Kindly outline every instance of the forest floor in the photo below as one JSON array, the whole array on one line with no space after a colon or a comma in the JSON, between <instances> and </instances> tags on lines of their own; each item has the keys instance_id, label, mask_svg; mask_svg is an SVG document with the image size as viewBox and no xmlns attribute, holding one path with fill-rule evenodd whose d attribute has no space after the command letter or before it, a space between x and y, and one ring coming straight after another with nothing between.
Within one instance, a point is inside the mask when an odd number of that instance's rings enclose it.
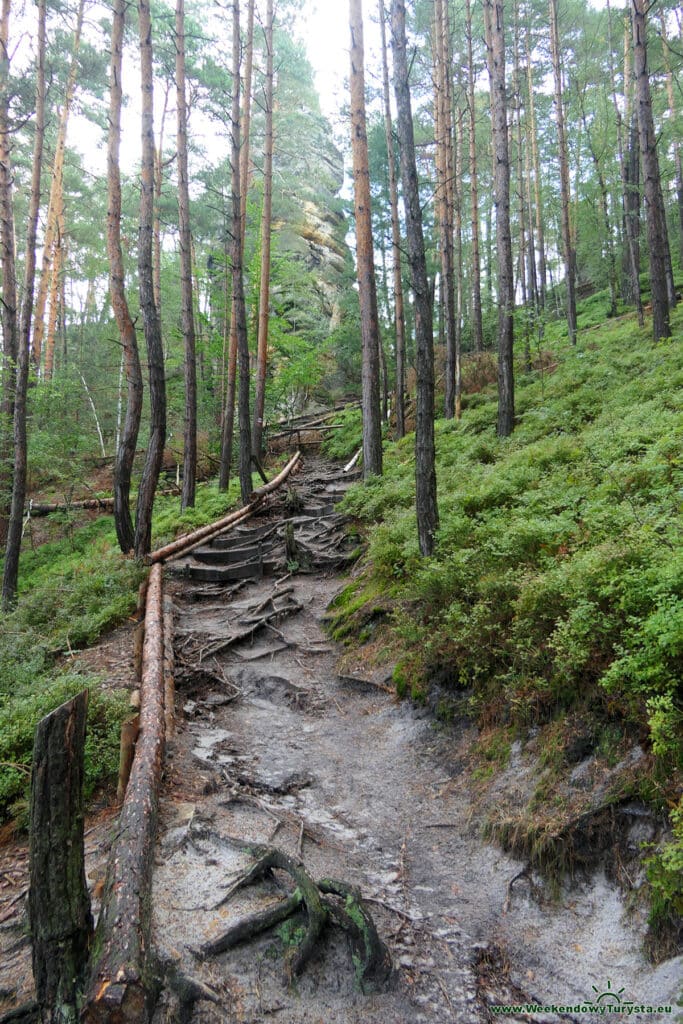
<instances>
[{"instance_id":1,"label":"forest floor","mask_svg":"<svg viewBox=\"0 0 683 1024\"><path fill-rule=\"evenodd\" d=\"M481 789L471 771L477 730L466 722L438 725L430 712L396 700L389 687L392 666L348 672L348 660L325 632L326 609L343 582L339 572L312 569L305 573L278 572L235 589L175 579L170 588L176 608L176 652L179 659L177 734L168 747L153 888L153 936L157 951L214 990L220 1003L197 1002L191 1021L296 1024L429 1024L493 1020L492 1004L585 1005L606 989L619 990L634 1004L675 1004L681 960L652 967L641 952L643 922L603 870L563 883L553 892L525 866L482 839ZM252 913L282 896L283 875L241 890L219 906L228 887L253 861L244 843L271 844L302 860L313 878L334 877L359 886L391 955L393 971L388 983L369 996L359 991L345 937L332 931L323 940L303 974L290 985L283 985L283 959L294 937L283 927L218 956L198 960L194 952L242 915ZM26 850L15 842L4 848L0 895L0 1011L31 994L30 956L25 917ZM114 821L111 808L101 807L86 826L87 871L96 908ZM288 610L253 637L209 655L235 622L286 589ZM130 657L131 630L124 628L84 655L89 667L119 672L121 661ZM528 785L529 766L513 759L501 783L506 801ZM561 1013L505 1013L511 1020L598 1020L599 1015L572 1010ZM163 996L155 1016L156 1024L180 1020L172 1002ZM672 1020L671 1013L630 1013L632 1020ZM328 467L309 459L309 472L332 476Z\"/></svg>"}]
</instances>

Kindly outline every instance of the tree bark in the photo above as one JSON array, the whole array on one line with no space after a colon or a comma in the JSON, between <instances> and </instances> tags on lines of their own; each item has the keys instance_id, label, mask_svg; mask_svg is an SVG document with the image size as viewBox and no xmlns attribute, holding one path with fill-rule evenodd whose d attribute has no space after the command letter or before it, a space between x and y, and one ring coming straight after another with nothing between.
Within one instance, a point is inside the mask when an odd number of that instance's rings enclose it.
<instances>
[{"instance_id":1,"label":"tree bark","mask_svg":"<svg viewBox=\"0 0 683 1024\"><path fill-rule=\"evenodd\" d=\"M147 590L139 736L129 782L109 860L102 905L93 947L98 951L94 957L81 1015L83 1024L142 1024L150 1019L155 990L151 952L151 886L158 801L164 746L163 611L162 567L159 563L152 568Z\"/></svg>"},{"instance_id":2,"label":"tree bark","mask_svg":"<svg viewBox=\"0 0 683 1024\"><path fill-rule=\"evenodd\" d=\"M679 256L681 265L683 266L683 146L679 138L674 138L673 143L677 202L679 246ZM669 45L667 34L666 16L664 12L660 10L660 26L662 43L667 95L671 124L676 124L676 106L674 96L674 82L671 65L671 49Z\"/></svg>"},{"instance_id":3,"label":"tree bark","mask_svg":"<svg viewBox=\"0 0 683 1024\"><path fill-rule=\"evenodd\" d=\"M380 343L374 259L365 103L364 50L362 8L362 0L350 0L349 7L351 40L350 65L351 137L353 162L357 275L359 290L362 344L362 411L363 433L363 473L365 479L382 473L382 450L379 382L379 355Z\"/></svg>"},{"instance_id":4,"label":"tree bark","mask_svg":"<svg viewBox=\"0 0 683 1024\"><path fill-rule=\"evenodd\" d=\"M560 178L562 239L567 300L566 313L570 342L576 344L577 329L575 283L576 270L570 211L570 191L568 157L565 127L563 89L558 20L557 0L549 0L549 12L551 55L553 67Z\"/></svg>"},{"instance_id":5,"label":"tree bark","mask_svg":"<svg viewBox=\"0 0 683 1024\"><path fill-rule=\"evenodd\" d=\"M256 384L254 408L253 451L257 457L261 455L263 448L263 433L269 321L271 244L273 152L273 89L274 73L273 34L273 0L267 0L266 19L264 30L264 42L266 50L266 69L264 95L265 132L264 143L263 198L261 229L261 259L257 353Z\"/></svg>"},{"instance_id":6,"label":"tree bark","mask_svg":"<svg viewBox=\"0 0 683 1024\"><path fill-rule=\"evenodd\" d=\"M239 476L242 501L247 505L251 491L251 443L249 355L243 273L243 205L242 188L246 189L246 178L242 180L240 161L241 137L240 112L240 9L239 0L233 0L232 8L233 14L232 64L233 92L231 113L232 129L232 242L231 246L233 307L237 337L239 454Z\"/></svg>"},{"instance_id":7,"label":"tree bark","mask_svg":"<svg viewBox=\"0 0 683 1024\"><path fill-rule=\"evenodd\" d=\"M140 558L150 551L153 504L162 461L166 434L166 405L164 359L160 320L154 297L152 250L153 246L154 172L155 151L153 123L153 69L151 12L148 0L139 0L138 7L141 72L141 100L142 104L141 133L142 148L140 217L138 263L140 303L147 349L150 403L150 433L146 457L138 492L134 546L136 557Z\"/></svg>"},{"instance_id":8,"label":"tree bark","mask_svg":"<svg viewBox=\"0 0 683 1024\"><path fill-rule=\"evenodd\" d=\"M29 884L29 918L31 933L33 970L41 1019L46 1024L78 1024L78 1000L87 965L93 925L84 864L83 822L84 818L83 796L84 756L88 694L86 690L42 719L37 726L34 741L30 811Z\"/></svg>"},{"instance_id":9,"label":"tree bark","mask_svg":"<svg viewBox=\"0 0 683 1024\"><path fill-rule=\"evenodd\" d=\"M16 381L16 369L18 350L16 263L14 232L12 150L12 137L9 117L10 109L10 57L9 48L10 0L2 0L0 19L0 265L2 272L2 300L0 313L3 347L2 378L2 405L0 417L0 541L6 541L10 506L10 476L8 470L12 445L11 425L13 421Z\"/></svg>"},{"instance_id":10,"label":"tree bark","mask_svg":"<svg viewBox=\"0 0 683 1024\"><path fill-rule=\"evenodd\" d=\"M27 464L26 404L28 387L30 334L34 292L37 229L41 192L41 177L45 128L45 104L46 0L39 0L38 10L36 73L36 105L31 187L27 225L24 291L18 333L18 346L13 415L14 466L12 480L12 492L2 584L2 606L7 609L16 601L24 508L26 494Z\"/></svg>"},{"instance_id":11,"label":"tree bark","mask_svg":"<svg viewBox=\"0 0 683 1024\"><path fill-rule=\"evenodd\" d=\"M379 18L381 35L385 132L388 158L392 237L392 262L394 301L396 381L395 390L396 436L400 440L405 434L405 386L406 364L406 337L403 286L402 280L400 224L398 206L398 187L396 173L396 162L391 113L386 36L386 14L383 0L379 0Z\"/></svg>"},{"instance_id":12,"label":"tree bark","mask_svg":"<svg viewBox=\"0 0 683 1024\"><path fill-rule=\"evenodd\" d=\"M123 554L134 547L135 534L130 507L130 488L142 410L143 382L136 333L126 298L123 256L121 244L121 186L119 156L121 132L122 81L122 51L126 4L125 0L114 0L111 45L109 128L108 147L108 185L107 248L109 263L110 298L121 342L127 382L127 396L124 422L117 449L114 471L114 519L118 542Z\"/></svg>"},{"instance_id":13,"label":"tree bark","mask_svg":"<svg viewBox=\"0 0 683 1024\"><path fill-rule=\"evenodd\" d=\"M498 304L498 413L497 434L505 438L512 433L514 426L513 324L514 298L513 266L510 221L510 180L505 69L505 44L503 14L503 0L484 0L484 10L491 88L493 149L494 153L494 188L496 211L496 231L498 270L497 294Z\"/></svg>"},{"instance_id":14,"label":"tree bark","mask_svg":"<svg viewBox=\"0 0 683 1024\"><path fill-rule=\"evenodd\" d=\"M432 553L438 521L434 431L434 368L431 295L427 276L421 208L417 175L407 56L404 0L391 0L391 25L394 60L394 86L398 116L397 121L405 215L409 271L414 298L417 378L415 459L416 463L416 508L419 548L424 557Z\"/></svg>"},{"instance_id":15,"label":"tree bark","mask_svg":"<svg viewBox=\"0 0 683 1024\"><path fill-rule=\"evenodd\" d=\"M633 58L640 146L646 212L654 342L671 335L669 311L675 304L675 297L657 150L657 141L654 125L647 59L647 39L646 8L644 0L632 0Z\"/></svg>"},{"instance_id":16,"label":"tree bark","mask_svg":"<svg viewBox=\"0 0 683 1024\"><path fill-rule=\"evenodd\" d=\"M249 163L253 45L254 0L249 0L245 68L245 81L242 103L242 121L240 126L239 117L239 106L237 122L232 117L233 133L236 124L240 127L241 143L238 142L239 155L240 203L241 227L240 246L240 259L243 259L246 219L247 186ZM239 335L237 321L237 309L233 293L231 306L228 355L226 398L222 427L221 460L219 479L219 489L226 490L228 486L232 459L235 408L237 393ZM240 461L242 458L242 440L240 427ZM234 199L234 176L231 188ZM231 280L234 284L234 266ZM239 34L239 8L238 10L238 36ZM233 55L233 67L236 62ZM239 76L239 60L237 73ZM234 238L230 250L234 245Z\"/></svg>"},{"instance_id":17,"label":"tree bark","mask_svg":"<svg viewBox=\"0 0 683 1024\"><path fill-rule=\"evenodd\" d=\"M59 198L63 191L63 170L68 122L75 93L78 68L78 62L84 14L84 0L80 0L72 50L71 62L64 101L59 119L52 174L52 179L43 247L42 267L35 307L32 346L32 362L37 371L40 366L44 333L44 317L51 274L52 264L54 260L57 242Z\"/></svg>"},{"instance_id":18,"label":"tree bark","mask_svg":"<svg viewBox=\"0 0 683 1024\"><path fill-rule=\"evenodd\" d=\"M185 27L184 0L176 0L175 19L177 111L177 153L181 310L181 327L184 344L185 413L184 417L183 478L181 501L181 509L194 506L195 500L197 457L197 394L195 334L193 300L192 258L187 141L187 118L185 60Z\"/></svg>"},{"instance_id":19,"label":"tree bark","mask_svg":"<svg viewBox=\"0 0 683 1024\"><path fill-rule=\"evenodd\" d=\"M471 230L472 316L473 346L477 353L482 352L484 348L481 293L481 269L478 184L478 169L476 139L475 74L473 51L471 0L465 0L467 51L469 134L469 156L471 207Z\"/></svg>"},{"instance_id":20,"label":"tree bark","mask_svg":"<svg viewBox=\"0 0 683 1024\"><path fill-rule=\"evenodd\" d=\"M538 287L538 301L540 310L545 309L546 299L547 277L544 211L541 195L541 179L537 124L533 87L531 33L527 24L525 34L525 53L527 68L527 97L529 113L528 142L531 148L531 159L534 175L534 192L536 239L538 250L538 269L537 273Z\"/></svg>"},{"instance_id":21,"label":"tree bark","mask_svg":"<svg viewBox=\"0 0 683 1024\"><path fill-rule=\"evenodd\" d=\"M455 366L456 360L455 317L455 293L453 259L453 212L452 207L454 162L453 155L453 130L449 83L451 73L446 23L448 4L441 0L435 0L433 33L435 105L437 190L436 195L438 218L439 245L441 260L441 277L443 285L443 315L446 357L445 364L445 389L444 414L446 418L455 418Z\"/></svg>"}]
</instances>

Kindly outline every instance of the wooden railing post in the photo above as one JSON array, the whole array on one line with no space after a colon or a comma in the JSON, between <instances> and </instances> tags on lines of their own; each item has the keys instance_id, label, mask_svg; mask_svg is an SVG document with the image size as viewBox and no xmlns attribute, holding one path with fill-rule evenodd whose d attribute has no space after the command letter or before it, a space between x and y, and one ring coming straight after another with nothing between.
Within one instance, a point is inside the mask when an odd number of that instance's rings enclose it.
<instances>
[{"instance_id":1,"label":"wooden railing post","mask_svg":"<svg viewBox=\"0 0 683 1024\"><path fill-rule=\"evenodd\" d=\"M28 905L32 944L33 971L41 1020L46 1024L76 1024L78 1017L77 997L87 968L93 923L84 867L83 799L84 751L88 697L87 689L38 722L35 733L31 790L29 863L30 881Z\"/></svg>"}]
</instances>

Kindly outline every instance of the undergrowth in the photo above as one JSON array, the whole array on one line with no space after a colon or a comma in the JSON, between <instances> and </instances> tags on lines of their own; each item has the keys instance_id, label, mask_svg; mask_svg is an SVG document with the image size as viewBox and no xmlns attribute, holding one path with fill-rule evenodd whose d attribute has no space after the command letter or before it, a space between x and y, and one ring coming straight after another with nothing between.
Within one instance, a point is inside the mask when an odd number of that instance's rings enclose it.
<instances>
[{"instance_id":1,"label":"undergrowth","mask_svg":"<svg viewBox=\"0 0 683 1024\"><path fill-rule=\"evenodd\" d=\"M0 618L0 820L9 815L24 819L34 730L39 719L87 686L90 690L85 766L87 792L114 779L118 766L118 731L128 706L124 694L101 687L101 679L64 669L63 656L93 643L103 633L126 620L136 608L138 587L148 571L140 562L120 554L111 517L102 515L80 527L71 515L65 519L60 512L53 519L64 535L59 539L22 552L17 607ZM153 532L154 547L219 517L235 504L238 486L235 482L227 495L219 493L214 484L199 484L195 508L180 512L178 497L159 496L155 505Z\"/></svg>"},{"instance_id":2,"label":"undergrowth","mask_svg":"<svg viewBox=\"0 0 683 1024\"><path fill-rule=\"evenodd\" d=\"M373 603L381 589L395 601L390 632L403 651L394 676L401 691L423 699L433 684L467 694L470 713L482 727L509 726L522 738L532 729L589 706L595 747L612 726L649 751L642 793L665 809L677 800L682 755L679 681L683 670L683 420L683 310L673 313L674 338L655 346L632 318L594 325L602 299L592 299L583 307L578 345L570 347L559 324L546 331L544 357L530 373L517 366L516 429L508 440L496 437L496 389L463 396L463 419L435 423L440 527L433 557L419 556L414 507L414 436L386 446L384 475L349 493L345 509L371 526L368 567L348 598L340 598L334 624L337 636L347 632L343 608L357 620L362 613L364 589ZM652 855L650 882L665 900L681 899L680 821L671 847Z\"/></svg>"}]
</instances>

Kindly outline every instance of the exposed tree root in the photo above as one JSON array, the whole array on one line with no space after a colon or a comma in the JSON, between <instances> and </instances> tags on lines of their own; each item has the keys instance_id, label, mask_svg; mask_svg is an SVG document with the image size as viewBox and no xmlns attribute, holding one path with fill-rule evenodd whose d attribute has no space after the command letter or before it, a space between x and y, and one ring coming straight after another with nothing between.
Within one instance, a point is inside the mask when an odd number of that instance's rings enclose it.
<instances>
[{"instance_id":1,"label":"exposed tree root","mask_svg":"<svg viewBox=\"0 0 683 1024\"><path fill-rule=\"evenodd\" d=\"M193 952L200 960L220 953L254 937L287 919L304 908L307 919L305 934L299 945L295 946L286 963L284 981L288 985L294 976L301 974L316 948L323 929L331 922L342 928L348 935L358 984L363 992L372 991L387 980L391 971L391 962L388 950L378 935L373 919L362 899L359 889L344 882L327 878L316 883L300 861L274 847L254 846L252 851L257 858L251 867L232 884L217 906L223 905L239 890L258 881L275 869L287 872L297 884L295 890L279 903L236 921L224 933Z\"/></svg>"}]
</instances>

